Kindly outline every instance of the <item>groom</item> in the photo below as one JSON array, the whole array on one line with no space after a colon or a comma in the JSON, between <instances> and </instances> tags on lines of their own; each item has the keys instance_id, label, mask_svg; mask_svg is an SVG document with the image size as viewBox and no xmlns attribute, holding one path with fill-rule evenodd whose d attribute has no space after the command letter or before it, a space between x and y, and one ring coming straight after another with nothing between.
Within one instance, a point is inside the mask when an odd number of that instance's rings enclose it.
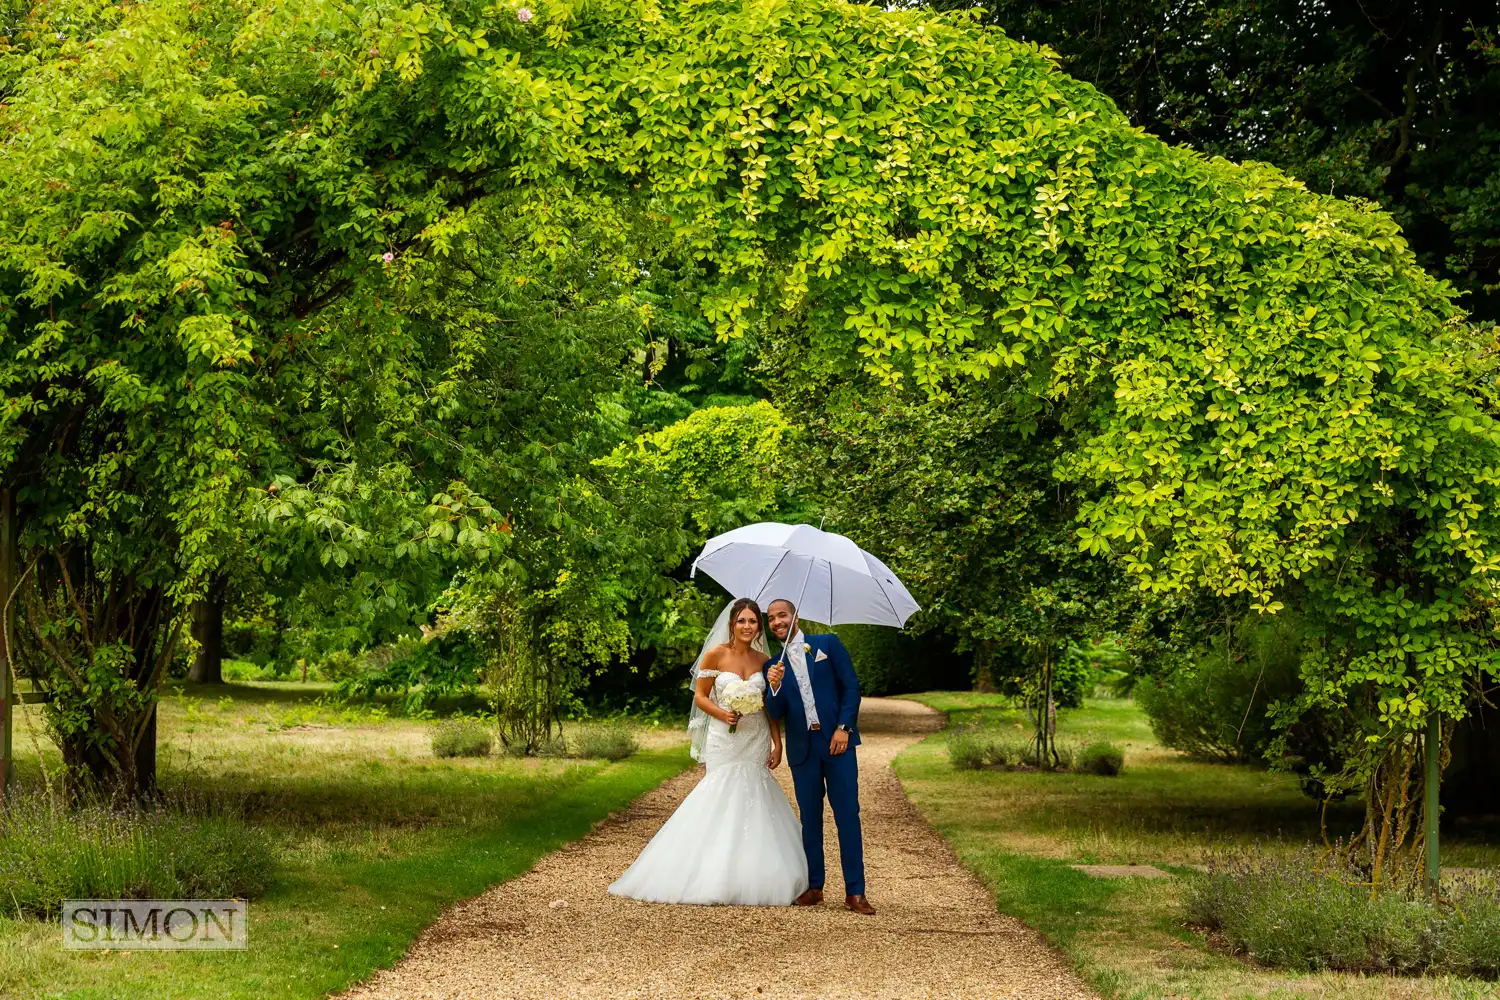
<instances>
[{"instance_id":1,"label":"groom","mask_svg":"<svg viewBox=\"0 0 1500 1000\"><path fill-rule=\"evenodd\" d=\"M797 626L796 609L789 600L777 599L768 606L767 613L770 630L784 645L783 655L766 663L765 672L769 693L765 711L772 718L784 721L784 739L802 826L803 843L808 863L810 888L795 900L796 905L816 905L822 902L825 867L823 841L823 807L826 790L837 828L848 909L869 916L876 912L865 898L863 851L859 811L855 747L861 742L856 726L861 697L849 653L835 634L805 636ZM792 682L783 685L789 669Z\"/></svg>"}]
</instances>

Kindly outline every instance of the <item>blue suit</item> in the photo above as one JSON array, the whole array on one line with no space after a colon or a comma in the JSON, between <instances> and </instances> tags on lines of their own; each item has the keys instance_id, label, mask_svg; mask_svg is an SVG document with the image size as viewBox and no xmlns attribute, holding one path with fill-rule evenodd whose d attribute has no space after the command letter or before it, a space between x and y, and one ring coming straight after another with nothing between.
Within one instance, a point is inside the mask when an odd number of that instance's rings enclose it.
<instances>
[{"instance_id":1,"label":"blue suit","mask_svg":"<svg viewBox=\"0 0 1500 1000\"><path fill-rule=\"evenodd\" d=\"M789 658L780 689L772 694L767 684L766 714L783 722L785 755L792 774L795 794L801 817L803 842L809 869L809 888L822 889L825 881L823 810L825 795L833 812L837 828L846 895L865 894L862 836L859 811L855 747L861 742L856 725L861 696L850 655L836 634L802 636L812 648L805 655L820 730L809 731L805 706ZM830 753L831 736L839 724L850 727L848 749L838 756ZM778 661L780 657L766 662L765 670Z\"/></svg>"}]
</instances>

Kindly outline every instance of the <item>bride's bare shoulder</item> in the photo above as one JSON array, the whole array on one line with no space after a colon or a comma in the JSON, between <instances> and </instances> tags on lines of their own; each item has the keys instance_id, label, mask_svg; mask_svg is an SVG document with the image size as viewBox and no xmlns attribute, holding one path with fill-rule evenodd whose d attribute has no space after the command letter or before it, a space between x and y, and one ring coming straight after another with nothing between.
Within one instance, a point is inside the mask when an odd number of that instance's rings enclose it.
<instances>
[{"instance_id":1,"label":"bride's bare shoulder","mask_svg":"<svg viewBox=\"0 0 1500 1000\"><path fill-rule=\"evenodd\" d=\"M715 670L720 669L723 662L730 649L729 644L721 644L711 648L705 653L700 670L706 670L710 669Z\"/></svg>"}]
</instances>

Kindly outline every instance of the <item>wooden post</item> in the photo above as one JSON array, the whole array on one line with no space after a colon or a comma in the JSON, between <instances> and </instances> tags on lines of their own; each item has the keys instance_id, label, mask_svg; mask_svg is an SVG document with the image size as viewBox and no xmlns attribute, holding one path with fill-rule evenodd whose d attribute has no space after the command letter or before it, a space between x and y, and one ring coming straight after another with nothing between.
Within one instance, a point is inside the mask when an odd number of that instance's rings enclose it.
<instances>
[{"instance_id":1,"label":"wooden post","mask_svg":"<svg viewBox=\"0 0 1500 1000\"><path fill-rule=\"evenodd\" d=\"M11 488L0 488L0 608L4 616L0 631L0 803L6 800L14 773L13 735L14 703L17 697L12 680L14 671L9 644L11 629L10 601L14 587L17 562L15 556L17 544L14 493Z\"/></svg>"},{"instance_id":2,"label":"wooden post","mask_svg":"<svg viewBox=\"0 0 1500 1000\"><path fill-rule=\"evenodd\" d=\"M1440 884L1439 814L1440 765L1442 721L1440 711L1434 707L1428 715L1426 736L1424 740L1425 760L1424 806L1425 820L1425 880L1428 894L1436 899Z\"/></svg>"}]
</instances>

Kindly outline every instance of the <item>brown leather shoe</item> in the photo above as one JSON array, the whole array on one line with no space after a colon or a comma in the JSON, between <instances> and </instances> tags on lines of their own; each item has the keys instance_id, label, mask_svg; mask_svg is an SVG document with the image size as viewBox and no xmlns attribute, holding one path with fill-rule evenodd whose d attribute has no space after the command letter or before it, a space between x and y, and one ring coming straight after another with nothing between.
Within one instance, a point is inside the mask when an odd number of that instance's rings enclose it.
<instances>
[{"instance_id":1,"label":"brown leather shoe","mask_svg":"<svg viewBox=\"0 0 1500 1000\"><path fill-rule=\"evenodd\" d=\"M821 904L823 900L823 890L810 888L799 895L794 901L794 905L801 906L812 906Z\"/></svg>"},{"instance_id":2,"label":"brown leather shoe","mask_svg":"<svg viewBox=\"0 0 1500 1000\"><path fill-rule=\"evenodd\" d=\"M875 915L876 911L873 907L866 899L864 895L848 895L846 898L846 908L862 915Z\"/></svg>"}]
</instances>

